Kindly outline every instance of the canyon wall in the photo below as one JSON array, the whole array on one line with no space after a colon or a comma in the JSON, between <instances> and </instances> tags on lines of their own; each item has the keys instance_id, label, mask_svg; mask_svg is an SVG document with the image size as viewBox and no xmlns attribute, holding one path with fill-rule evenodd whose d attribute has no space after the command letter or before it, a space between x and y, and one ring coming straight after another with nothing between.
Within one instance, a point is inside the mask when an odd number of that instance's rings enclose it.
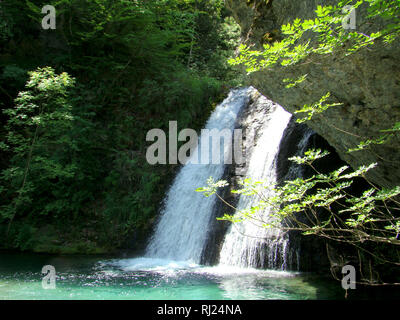
<instances>
[{"instance_id":1,"label":"canyon wall","mask_svg":"<svg viewBox=\"0 0 400 320\"><path fill-rule=\"evenodd\" d=\"M400 141L398 135L392 138L389 143L381 145L373 145L368 149L349 153L347 149L356 147L361 141L377 138L382 135L381 130L392 128L395 122L400 120L400 43L396 41L389 45L377 41L374 45L363 49L349 56L345 56L344 49L337 50L334 54L324 55L314 55L305 61L289 67L274 67L270 69L251 73L248 78L248 84L253 86L264 95L279 104L292 113L304 105L318 101L329 91L334 102L342 103L341 106L332 107L308 121L307 125L328 141L331 146L335 148L340 157L354 168L376 162L378 166L367 175L371 182L384 187L394 187L400 180ZM261 49L267 33L271 42L281 37L280 31L281 25L292 21L296 18L305 19L315 17L314 11L317 6L337 3L337 1L298 0L257 0L253 1L239 0L226 0L225 4L242 28L242 42L256 49ZM365 8L358 8L356 14L358 31L367 33L385 22L378 19L367 21ZM308 75L305 81L292 88L286 88L283 79L289 78L296 79L304 74Z\"/></svg>"}]
</instances>

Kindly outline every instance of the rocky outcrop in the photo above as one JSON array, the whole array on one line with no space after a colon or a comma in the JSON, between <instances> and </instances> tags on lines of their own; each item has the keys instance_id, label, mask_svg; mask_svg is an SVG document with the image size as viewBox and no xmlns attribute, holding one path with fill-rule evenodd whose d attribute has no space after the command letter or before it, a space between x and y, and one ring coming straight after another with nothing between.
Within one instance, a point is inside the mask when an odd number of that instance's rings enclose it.
<instances>
[{"instance_id":1,"label":"rocky outcrop","mask_svg":"<svg viewBox=\"0 0 400 320\"><path fill-rule=\"evenodd\" d=\"M304 105L318 101L329 91L334 102L338 102L343 105L330 108L307 123L311 128L327 140L335 149L342 159L354 168L374 162L378 162L378 167L371 171L368 176L371 181L381 186L392 187L400 183L400 138L396 135L389 143L381 145L373 145L366 150L349 153L347 149L356 147L361 141L382 136L381 130L391 128L400 118L400 42L396 41L389 45L377 42L372 46L346 57L342 48L334 54L313 57L303 63L286 68L278 67L253 73L249 77L249 83L256 88L264 95L283 106L286 110L292 113ZM338 1L296 0L225 0L226 5L242 28L242 41L258 50L264 41L273 41L279 38L281 25L297 18L310 18L314 16L314 10L318 4L332 4ZM365 8L358 8L357 13L357 31L368 32L384 22L376 20L371 23L365 23ZM283 79L288 78L296 79L304 74L308 75L305 81L290 89L286 88Z\"/></svg>"},{"instance_id":2,"label":"rocky outcrop","mask_svg":"<svg viewBox=\"0 0 400 320\"><path fill-rule=\"evenodd\" d=\"M329 270L329 262L326 252L326 242L315 236L302 236L300 232L290 231L288 235L287 247L279 246L279 239L275 239L276 243L266 241L260 243L257 265L251 267L264 267L280 269L322 272ZM310 175L305 166L298 165L288 160L291 156L295 156L309 148L322 148L331 152L328 158L317 161L318 169L323 172L335 169L336 164L343 165L335 151L324 139L304 125L296 123L292 117L284 132L276 158L277 179L279 183L306 175ZM232 222L216 220L225 214L234 214L239 199L239 195L230 191L241 188L239 182L245 178L249 170L250 160L243 163L234 163L230 165L226 165L223 180L228 180L228 186L219 190L219 194L230 206L221 201L217 200L209 225L206 244L203 251L201 263L207 265L213 265L218 263L223 242ZM256 148L260 148L259 142L264 128L269 123L271 110L276 104L262 96L257 90L252 90L248 102L241 111L236 122L235 128L241 128L243 134L242 153L245 159L249 160ZM268 253L272 248L274 252L274 260L269 262Z\"/></svg>"}]
</instances>

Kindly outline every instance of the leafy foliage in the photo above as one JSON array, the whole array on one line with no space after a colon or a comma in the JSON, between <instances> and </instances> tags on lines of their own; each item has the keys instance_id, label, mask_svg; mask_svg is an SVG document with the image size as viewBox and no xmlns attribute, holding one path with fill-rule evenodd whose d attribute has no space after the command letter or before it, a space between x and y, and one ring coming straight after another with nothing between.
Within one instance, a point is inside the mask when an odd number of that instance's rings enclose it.
<instances>
[{"instance_id":1,"label":"leafy foliage","mask_svg":"<svg viewBox=\"0 0 400 320\"><path fill-rule=\"evenodd\" d=\"M351 54L364 47L372 45L376 40L381 39L387 43L393 42L400 35L400 5L398 1L394 0L390 1L382 0L361 0L357 1L343 0L336 5L332 6L323 6L319 5L315 11L316 17L313 19L296 19L291 23L281 26L281 32L284 37L282 40L263 45L263 51L253 50L248 46L243 43L239 48L240 54L235 58L230 59L230 63L234 65L241 64L245 65L249 73L269 68L278 65L285 67L294 65L308 58L312 59L313 54L320 55L331 54L337 49L345 46L347 54ZM354 10L364 5L368 5L368 19L380 18L388 20L384 27L369 34L365 34L357 30L348 30L343 27L343 23L348 17L348 12L345 8L351 5ZM311 41L312 35L317 36L317 41Z\"/></svg>"},{"instance_id":2,"label":"leafy foliage","mask_svg":"<svg viewBox=\"0 0 400 320\"><path fill-rule=\"evenodd\" d=\"M30 78L26 85L26 91L21 91L15 101L15 108L6 109L5 112L9 117L6 127L8 131L6 138L6 143L1 144L3 149L12 150L11 166L2 172L3 189L2 189L4 198L11 198L11 203L2 206L1 217L11 219L19 212L22 214L45 215L50 212L59 213L66 209L65 204L68 200L58 187L62 183L67 184L76 174L77 166L71 159L71 155L77 147L74 140L69 133L73 125L74 118L72 112L72 107L68 100L68 88L73 86L74 80L65 73L58 75L50 68L44 68L30 73ZM40 211L35 211L34 200L45 196L50 200Z\"/></svg>"},{"instance_id":3,"label":"leafy foliage","mask_svg":"<svg viewBox=\"0 0 400 320\"><path fill-rule=\"evenodd\" d=\"M1 2L1 13L5 18L0 25L0 96L5 113L0 115L0 145L1 197L0 224L8 235L0 246L8 248L23 248L22 240L17 242L20 228L30 229L22 238L39 239L24 248L43 251L57 249L43 244L48 238L37 236L50 225L56 229L51 235L61 240L58 250L77 252L74 248L85 248L93 253L95 246L109 250L122 246L134 234L138 235L137 247L150 231L160 202L176 168L172 166L150 166L145 160L146 132L153 128L167 129L169 121L176 120L180 129L186 127L200 129L214 106L221 98L229 86L237 84L237 73L225 61L232 54L239 36L239 29L224 9L221 0L168 0L146 1L106 0L60 0L54 3L57 15L56 30L41 30L42 7L49 3L44 0L28 0L15 3Z\"/></svg>"},{"instance_id":4,"label":"leafy foliage","mask_svg":"<svg viewBox=\"0 0 400 320\"><path fill-rule=\"evenodd\" d=\"M305 105L300 109L295 111L296 115L298 113L307 113L307 117L301 118L296 119L297 122L300 123L310 120L315 114L319 114L323 112L329 108L330 107L342 105L339 103L326 103L330 96L330 92L327 93L327 94L322 97L321 98L318 102L313 103L309 105Z\"/></svg>"},{"instance_id":5,"label":"leafy foliage","mask_svg":"<svg viewBox=\"0 0 400 320\"><path fill-rule=\"evenodd\" d=\"M320 150L311 149L305 152L303 157L296 156L288 159L298 164L307 165L313 169L314 174L307 178L300 177L280 184L272 184L267 181L254 181L247 179L241 182L241 189L231 191L246 196L255 196L260 200L250 207L238 210L232 215L225 214L221 219L235 223L248 220L264 228L276 228L287 231L300 231L305 235L314 235L342 243L353 245L360 251L372 256L380 263L400 265L398 257L391 260L387 257L385 250L370 250L371 245L400 246L400 222L400 204L399 199L400 187L389 189L381 189L371 184L370 188L357 195L348 191L356 179L366 179L366 173L374 168L376 164L361 167L354 171L349 171L349 167L345 166L328 173L321 173L314 166L314 162L329 154ZM208 197L216 193L219 188L227 185L226 181L215 181L210 177L207 186L196 190ZM259 214L268 211L268 215Z\"/></svg>"}]
</instances>

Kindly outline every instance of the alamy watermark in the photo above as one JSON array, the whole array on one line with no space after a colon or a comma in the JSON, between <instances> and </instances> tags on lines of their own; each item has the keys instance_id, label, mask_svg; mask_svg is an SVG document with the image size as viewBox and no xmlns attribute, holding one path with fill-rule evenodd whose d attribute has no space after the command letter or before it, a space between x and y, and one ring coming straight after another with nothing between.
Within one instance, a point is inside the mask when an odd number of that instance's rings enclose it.
<instances>
[{"instance_id":1,"label":"alamy watermark","mask_svg":"<svg viewBox=\"0 0 400 320\"><path fill-rule=\"evenodd\" d=\"M46 14L43 18L41 24L43 29L47 30L50 29L56 29L56 10L54 6L50 5L45 5L44 7L43 5L41 12L42 14Z\"/></svg>"},{"instance_id":2,"label":"alamy watermark","mask_svg":"<svg viewBox=\"0 0 400 320\"><path fill-rule=\"evenodd\" d=\"M356 289L356 271L354 266L350 265L344 265L342 269L342 274L344 274L344 275L341 281L342 288L346 290L351 289Z\"/></svg>"},{"instance_id":3,"label":"alamy watermark","mask_svg":"<svg viewBox=\"0 0 400 320\"><path fill-rule=\"evenodd\" d=\"M43 17L41 24L43 29L47 30L50 29L56 29L56 10L54 6L50 5L46 5L42 7L41 13L47 15ZM356 12L355 8L351 5L347 5L342 8L342 13L347 14L342 21L342 27L347 30L352 29L352 30L356 29Z\"/></svg>"},{"instance_id":4,"label":"alamy watermark","mask_svg":"<svg viewBox=\"0 0 400 320\"><path fill-rule=\"evenodd\" d=\"M42 267L42 274L46 274L45 275L42 280L42 288L45 289L56 289L56 271L54 266L50 265L46 265Z\"/></svg>"},{"instance_id":5,"label":"alamy watermark","mask_svg":"<svg viewBox=\"0 0 400 320\"><path fill-rule=\"evenodd\" d=\"M188 163L195 164L233 164L241 164L245 163L242 129L202 129L200 138L195 130L187 128L183 129L178 134L178 129L177 121L169 121L168 140L166 133L161 129L152 129L146 133L146 141L155 142L147 148L146 155L147 162L152 165L157 164L184 164ZM246 144L251 146L253 141L251 139L254 135L247 133L246 138ZM182 145L178 148L178 142L186 142Z\"/></svg>"},{"instance_id":6,"label":"alamy watermark","mask_svg":"<svg viewBox=\"0 0 400 320\"><path fill-rule=\"evenodd\" d=\"M342 13L347 14L343 19L342 21L342 25L343 29L347 30L351 29L352 30L356 29L356 11L354 7L350 5L347 5L342 8Z\"/></svg>"}]
</instances>

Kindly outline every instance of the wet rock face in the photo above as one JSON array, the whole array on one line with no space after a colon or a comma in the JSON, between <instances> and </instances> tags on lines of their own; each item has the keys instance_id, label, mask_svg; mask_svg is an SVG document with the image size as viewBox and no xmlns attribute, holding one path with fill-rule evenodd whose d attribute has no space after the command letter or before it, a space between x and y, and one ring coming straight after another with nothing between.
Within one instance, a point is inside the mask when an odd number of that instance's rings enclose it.
<instances>
[{"instance_id":1,"label":"wet rock face","mask_svg":"<svg viewBox=\"0 0 400 320\"><path fill-rule=\"evenodd\" d=\"M259 251L259 259L253 267L265 267L279 269L284 266L288 270L315 271L326 271L329 266L329 262L326 253L325 242L316 237L306 237L295 231L289 233L289 240L285 248L281 247L279 241L261 244ZM257 146L263 128L269 120L271 110L275 105L272 101L266 100L258 91L253 90L249 97L248 103L242 110L234 127L242 129L243 136L242 153L248 160ZM311 131L307 126L297 123L292 119L285 131L279 147L276 161L277 178L279 182L295 178L303 173L288 158L298 154L300 141ZM232 223L215 219L226 214L234 214L235 210L218 200L214 209L214 213L210 221L206 244L202 255L201 264L212 265L219 263L219 257L225 236ZM239 195L230 193L232 189L240 189L239 181L243 179L248 171L249 161L227 165L222 179L228 181L229 185L219 191L220 196L234 207L236 207L239 199ZM329 163L342 164L330 146L318 134L312 133L305 147L310 148L321 148L330 149L333 155L329 156L328 163L323 164L324 168L329 169ZM274 261L269 261L269 252L274 252Z\"/></svg>"},{"instance_id":2,"label":"wet rock face","mask_svg":"<svg viewBox=\"0 0 400 320\"><path fill-rule=\"evenodd\" d=\"M400 42L396 41L389 45L379 42L352 55L345 57L343 50L331 55L313 56L298 65L284 68L278 67L253 73L249 77L249 83L264 95L283 106L286 110L292 113L304 105L319 101L327 92L331 92L332 101L341 103L341 106L332 107L307 123L311 128L327 140L329 144L335 148L341 158L354 168L376 162L379 166L369 173L369 179L376 184L386 187L392 187L400 183L400 139L398 135L391 139L389 144L375 145L366 150L349 153L347 149L356 147L361 141L377 138L382 135L381 130L392 128L395 122L400 121ZM225 0L226 5L242 28L242 42L260 49L267 33L271 42L281 36L279 31L282 24L292 21L296 18L310 18L314 16L314 10L318 4L331 4L337 1L298 0L256 0L252 1L240 0ZM366 14L363 8L357 10L357 31L368 32L384 22L376 20L371 23L364 23ZM307 73L307 79L293 88L286 88L283 79L288 78L296 79Z\"/></svg>"},{"instance_id":3,"label":"wet rock face","mask_svg":"<svg viewBox=\"0 0 400 320\"><path fill-rule=\"evenodd\" d=\"M240 189L239 181L245 178L248 169L249 161L245 161L242 163L235 163L225 166L225 171L221 180L226 180L229 185L223 188L218 192L222 199L223 199L232 206L229 206L219 200L217 201L214 209L214 213L211 219L207 236L207 241L201 259L201 264L211 265L219 263L219 255L221 250L225 235L231 225L231 222L218 220L216 219L223 217L225 213L231 215L235 212L234 208L237 204L240 196L230 191ZM249 99L239 114L235 125L235 129L242 129L242 138L241 151L244 159L249 159L261 135L262 128L267 121L270 109L274 104L266 102L261 94L257 90L253 89L249 95Z\"/></svg>"}]
</instances>

